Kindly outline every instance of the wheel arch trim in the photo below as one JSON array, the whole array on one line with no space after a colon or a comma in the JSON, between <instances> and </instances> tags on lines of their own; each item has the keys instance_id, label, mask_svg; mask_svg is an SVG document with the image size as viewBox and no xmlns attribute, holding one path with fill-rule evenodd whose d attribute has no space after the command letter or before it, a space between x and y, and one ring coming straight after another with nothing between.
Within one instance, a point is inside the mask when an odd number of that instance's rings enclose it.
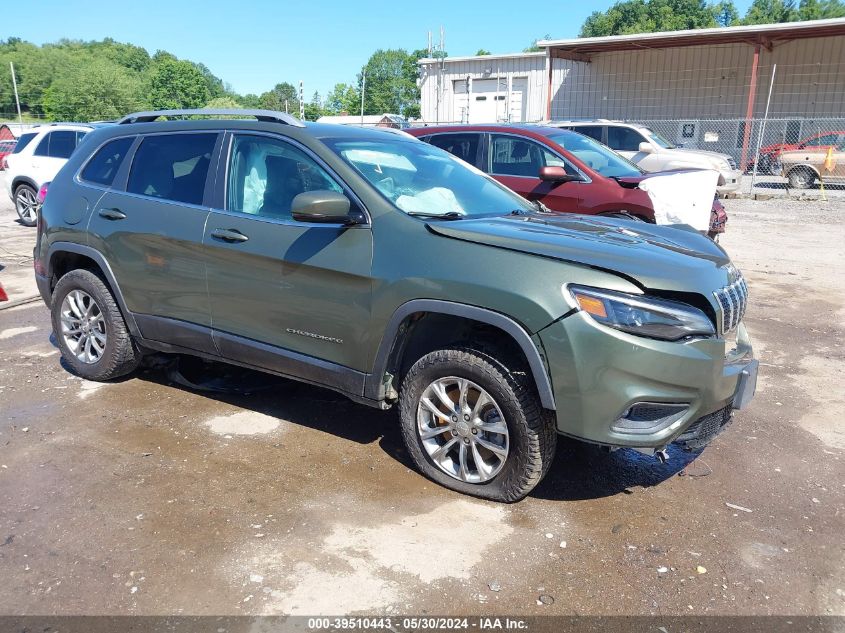
<instances>
[{"instance_id":1,"label":"wheel arch trim","mask_svg":"<svg viewBox=\"0 0 845 633\"><path fill-rule=\"evenodd\" d=\"M135 336L140 336L140 331L135 321L133 313L128 309L118 283L111 268L106 259L101 253L92 247L71 242L58 242L51 243L47 255L47 279L53 278L53 265L55 256L62 253L71 253L87 257L97 264L105 277L131 333Z\"/></svg>"},{"instance_id":2,"label":"wheel arch trim","mask_svg":"<svg viewBox=\"0 0 845 633\"><path fill-rule=\"evenodd\" d=\"M522 351L526 358L543 407L550 410L555 410L554 395L548 373L540 353L528 332L518 323L506 315L482 307L435 299L418 299L409 301L399 306L390 318L375 357L371 379L367 383L365 396L378 400L384 398L382 380L386 371L390 354L399 338L399 329L403 321L412 314L422 312L455 316L484 323L495 327L503 331L515 341Z\"/></svg>"}]
</instances>

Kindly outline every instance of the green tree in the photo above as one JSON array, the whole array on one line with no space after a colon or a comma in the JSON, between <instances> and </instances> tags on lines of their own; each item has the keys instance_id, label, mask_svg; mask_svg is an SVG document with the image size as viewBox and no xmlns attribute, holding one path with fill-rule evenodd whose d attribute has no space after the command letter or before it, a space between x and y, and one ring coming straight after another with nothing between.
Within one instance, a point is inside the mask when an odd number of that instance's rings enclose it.
<instances>
[{"instance_id":1,"label":"green tree","mask_svg":"<svg viewBox=\"0 0 845 633\"><path fill-rule=\"evenodd\" d=\"M538 42L542 40L547 40L552 37L547 33L544 37L540 38L535 38L529 46L523 49L523 52L540 52L545 50L544 48L539 46Z\"/></svg>"},{"instance_id":2,"label":"green tree","mask_svg":"<svg viewBox=\"0 0 845 633\"><path fill-rule=\"evenodd\" d=\"M419 117L419 89L417 84L418 72L417 60L428 51L415 51L411 55L403 49L379 49L371 55L358 77L359 89L362 85L363 73L366 77L364 101L365 114L374 114L391 113L411 117Z\"/></svg>"},{"instance_id":3,"label":"green tree","mask_svg":"<svg viewBox=\"0 0 845 633\"><path fill-rule=\"evenodd\" d=\"M148 94L151 107L158 109L200 108L209 101L210 97L206 79L193 63L176 59L171 56L160 55L158 51L154 57L148 82Z\"/></svg>"},{"instance_id":4,"label":"green tree","mask_svg":"<svg viewBox=\"0 0 845 633\"><path fill-rule=\"evenodd\" d=\"M485 49L481 48L474 54L477 56L486 56L491 55L491 52Z\"/></svg>"},{"instance_id":5,"label":"green tree","mask_svg":"<svg viewBox=\"0 0 845 633\"><path fill-rule=\"evenodd\" d=\"M245 95L235 97L240 103L243 107L256 109L257 108L261 108L261 100L259 96L255 94L250 93Z\"/></svg>"},{"instance_id":6,"label":"green tree","mask_svg":"<svg viewBox=\"0 0 845 633\"><path fill-rule=\"evenodd\" d=\"M731 0L723 0L715 4L711 5L711 11L718 26L726 27L737 23L739 19L739 15L735 6Z\"/></svg>"},{"instance_id":7,"label":"green tree","mask_svg":"<svg viewBox=\"0 0 845 633\"><path fill-rule=\"evenodd\" d=\"M326 97L323 106L326 112L332 114L338 114L345 112L350 114L358 112L360 108L360 92L353 86L343 83L337 83Z\"/></svg>"},{"instance_id":8,"label":"green tree","mask_svg":"<svg viewBox=\"0 0 845 633\"><path fill-rule=\"evenodd\" d=\"M59 77L54 80L44 93L44 113L53 120L86 121L113 119L144 107L141 92L142 85L139 78L130 74L128 70L112 61L102 58L76 64L69 68Z\"/></svg>"},{"instance_id":9,"label":"green tree","mask_svg":"<svg viewBox=\"0 0 845 633\"><path fill-rule=\"evenodd\" d=\"M721 1L715 4L709 4L703 0L626 0L615 4L606 11L596 11L589 16L581 27L580 37L592 37L714 27L719 26L718 14L724 19L735 20L736 9L729 0Z\"/></svg>"},{"instance_id":10,"label":"green tree","mask_svg":"<svg viewBox=\"0 0 845 633\"><path fill-rule=\"evenodd\" d=\"M748 25L778 23L796 21L799 15L795 0L753 0L753 1L741 23Z\"/></svg>"},{"instance_id":11,"label":"green tree","mask_svg":"<svg viewBox=\"0 0 845 633\"><path fill-rule=\"evenodd\" d=\"M298 92L294 85L287 82L278 83L273 89L264 93L260 96L260 107L265 109L283 112L288 111L298 115L299 107L299 99Z\"/></svg>"},{"instance_id":12,"label":"green tree","mask_svg":"<svg viewBox=\"0 0 845 633\"><path fill-rule=\"evenodd\" d=\"M237 100L230 96L223 96L210 99L205 105L204 108L213 109L242 109L243 107Z\"/></svg>"},{"instance_id":13,"label":"green tree","mask_svg":"<svg viewBox=\"0 0 845 633\"><path fill-rule=\"evenodd\" d=\"M840 0L800 0L798 11L798 20L813 20L845 17L845 4Z\"/></svg>"}]
</instances>

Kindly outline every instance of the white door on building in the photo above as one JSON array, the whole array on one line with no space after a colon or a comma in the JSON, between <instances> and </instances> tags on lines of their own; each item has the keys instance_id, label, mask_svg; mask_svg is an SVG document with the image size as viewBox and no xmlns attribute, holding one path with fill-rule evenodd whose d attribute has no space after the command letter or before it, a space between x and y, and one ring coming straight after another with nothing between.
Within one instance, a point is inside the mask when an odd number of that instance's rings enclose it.
<instances>
[{"instance_id":1,"label":"white door on building","mask_svg":"<svg viewBox=\"0 0 845 633\"><path fill-rule=\"evenodd\" d=\"M468 89L466 80L458 80L454 82L454 104L453 121L477 124L503 122L522 122L527 83L527 78L512 78L511 91L508 91L508 77L497 79L477 79L470 82Z\"/></svg>"}]
</instances>

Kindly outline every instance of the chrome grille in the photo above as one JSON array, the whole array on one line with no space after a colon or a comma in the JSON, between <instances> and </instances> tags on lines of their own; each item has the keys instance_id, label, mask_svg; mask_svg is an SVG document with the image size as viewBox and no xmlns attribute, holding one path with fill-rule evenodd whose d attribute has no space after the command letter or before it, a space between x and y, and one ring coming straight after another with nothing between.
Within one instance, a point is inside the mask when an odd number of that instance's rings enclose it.
<instances>
[{"instance_id":1,"label":"chrome grille","mask_svg":"<svg viewBox=\"0 0 845 633\"><path fill-rule=\"evenodd\" d=\"M721 308L721 333L725 334L730 332L736 328L742 319L746 309L747 304L748 290L747 285L743 277L739 275L736 281L729 285L715 292L714 295Z\"/></svg>"}]
</instances>

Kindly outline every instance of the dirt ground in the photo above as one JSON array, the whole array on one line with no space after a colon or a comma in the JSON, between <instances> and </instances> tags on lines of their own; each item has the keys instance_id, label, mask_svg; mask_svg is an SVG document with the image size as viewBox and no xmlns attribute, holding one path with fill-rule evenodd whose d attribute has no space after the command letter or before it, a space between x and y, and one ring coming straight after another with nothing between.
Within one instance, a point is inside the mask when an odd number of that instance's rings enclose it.
<instances>
[{"instance_id":1,"label":"dirt ground","mask_svg":"<svg viewBox=\"0 0 845 633\"><path fill-rule=\"evenodd\" d=\"M90 383L73 376L61 365L44 304L34 301L0 313L0 614L541 614L778 614L845 615L845 347L845 283L840 269L845 248L845 202L726 201L731 220L723 244L749 280L751 299L746 321L761 359L760 385L754 403L698 458L673 450L666 466L627 450L609 454L576 442L562 441L551 473L527 500L508 507L456 495L431 483L414 471L402 446L395 411L379 412L319 389L271 377L268 389L248 395L205 392L177 385L166 369L150 370L111 384ZM0 279L15 301L33 295L30 256L35 230L19 226L4 193L0 208Z\"/></svg>"}]
</instances>

